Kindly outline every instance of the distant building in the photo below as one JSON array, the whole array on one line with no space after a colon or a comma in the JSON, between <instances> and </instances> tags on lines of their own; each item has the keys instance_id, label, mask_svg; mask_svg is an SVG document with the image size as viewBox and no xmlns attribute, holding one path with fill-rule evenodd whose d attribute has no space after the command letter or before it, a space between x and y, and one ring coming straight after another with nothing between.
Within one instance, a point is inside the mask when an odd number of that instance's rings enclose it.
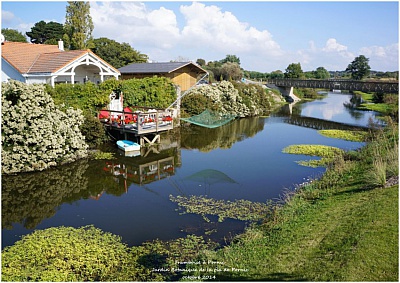
<instances>
[{"instance_id":1,"label":"distant building","mask_svg":"<svg viewBox=\"0 0 400 283\"><path fill-rule=\"evenodd\" d=\"M120 75L119 71L89 50L76 50L64 51L63 42L59 41L59 45L36 44L16 42L3 42L1 45L1 68L2 72L1 77L2 83L11 79L31 84L36 83L45 83L53 86L58 83L72 83L70 84L83 83L90 81L96 83L102 82L108 78L113 77L117 79Z\"/></svg>"},{"instance_id":2,"label":"distant building","mask_svg":"<svg viewBox=\"0 0 400 283\"><path fill-rule=\"evenodd\" d=\"M208 73L198 65L194 63L190 62L164 62L160 63L134 63L117 69L121 72L121 79L141 78L157 76L163 76L171 79L173 83L180 86L181 90L184 91L188 89L192 86L196 84L199 75Z\"/></svg>"}]
</instances>

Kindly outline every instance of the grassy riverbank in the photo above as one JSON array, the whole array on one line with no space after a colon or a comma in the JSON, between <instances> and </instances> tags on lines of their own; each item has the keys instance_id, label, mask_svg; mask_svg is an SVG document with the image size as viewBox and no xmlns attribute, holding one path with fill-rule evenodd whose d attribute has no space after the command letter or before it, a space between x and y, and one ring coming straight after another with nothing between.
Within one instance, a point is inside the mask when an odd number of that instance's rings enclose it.
<instances>
[{"instance_id":1,"label":"grassy riverbank","mask_svg":"<svg viewBox=\"0 0 400 283\"><path fill-rule=\"evenodd\" d=\"M246 269L242 272L220 273L218 280L244 280L279 281L284 280L295 281L299 280L312 281L398 281L398 185L383 187L390 175L397 180L398 166L388 161L398 162L397 140L397 130L393 128L392 133L379 136L360 151L348 154L338 160L319 181L308 185L287 196L285 203L277 209L273 218L260 225L251 228L230 245L217 252L215 259L222 262L225 267L241 269ZM378 168L375 161L383 156L386 163L384 167L385 180L381 183L373 181L377 172L383 168ZM378 145L381 152L376 152Z\"/></svg>"},{"instance_id":2,"label":"grassy riverbank","mask_svg":"<svg viewBox=\"0 0 400 283\"><path fill-rule=\"evenodd\" d=\"M273 225L265 225L251 229L241 236L240 240L219 252L217 259L232 267L245 268L249 271L218 278L221 280L246 280L279 281L284 280L295 281L299 280L312 281L398 281L398 187L394 186L384 189L365 190L356 185L351 185L339 190L327 197L310 201L297 197L289 202L287 206L282 210Z\"/></svg>"}]
</instances>

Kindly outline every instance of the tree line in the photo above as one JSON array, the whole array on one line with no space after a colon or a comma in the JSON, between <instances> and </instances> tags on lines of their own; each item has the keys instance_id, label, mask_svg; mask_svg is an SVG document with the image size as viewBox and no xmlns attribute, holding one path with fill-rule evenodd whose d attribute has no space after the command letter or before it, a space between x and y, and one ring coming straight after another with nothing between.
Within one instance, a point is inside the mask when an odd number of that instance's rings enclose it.
<instances>
[{"instance_id":1,"label":"tree line","mask_svg":"<svg viewBox=\"0 0 400 283\"><path fill-rule=\"evenodd\" d=\"M362 55L355 58L347 67L345 71L329 71L321 66L312 71L303 71L300 63L293 63L289 64L285 71L277 70L269 73L265 73L245 70L240 67L240 58L235 55L226 55L226 58L218 61L211 61L207 63L204 59L197 59L196 63L201 66L209 72L211 81L234 80L236 81L244 78L261 81L268 79L322 79L339 78L357 80L362 80L366 78L379 79L385 78L394 79L398 79L398 71L394 72L378 72L370 70L369 59Z\"/></svg>"}]
</instances>

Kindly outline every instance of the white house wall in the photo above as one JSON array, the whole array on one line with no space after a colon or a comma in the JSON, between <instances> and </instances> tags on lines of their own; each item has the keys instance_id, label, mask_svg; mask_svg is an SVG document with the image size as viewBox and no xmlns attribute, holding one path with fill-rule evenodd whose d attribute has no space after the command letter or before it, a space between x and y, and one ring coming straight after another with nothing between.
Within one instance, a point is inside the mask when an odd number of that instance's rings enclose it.
<instances>
[{"instance_id":1,"label":"white house wall","mask_svg":"<svg viewBox=\"0 0 400 283\"><path fill-rule=\"evenodd\" d=\"M2 57L1 62L1 72L2 70L1 76L1 80L2 82L6 82L11 79L23 82L25 82L25 78L13 67L5 60Z\"/></svg>"},{"instance_id":2,"label":"white house wall","mask_svg":"<svg viewBox=\"0 0 400 283\"><path fill-rule=\"evenodd\" d=\"M29 84L46 84L48 81L48 77L27 77L26 79L26 83Z\"/></svg>"}]
</instances>

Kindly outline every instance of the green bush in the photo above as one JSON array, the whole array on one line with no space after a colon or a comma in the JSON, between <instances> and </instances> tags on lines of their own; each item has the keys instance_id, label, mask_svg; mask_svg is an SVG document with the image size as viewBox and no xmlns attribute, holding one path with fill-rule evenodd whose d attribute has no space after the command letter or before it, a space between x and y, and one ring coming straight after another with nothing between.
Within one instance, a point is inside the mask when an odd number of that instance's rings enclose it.
<instances>
[{"instance_id":1,"label":"green bush","mask_svg":"<svg viewBox=\"0 0 400 283\"><path fill-rule=\"evenodd\" d=\"M78 228L66 227L51 228L44 230L39 230L24 237L12 246L5 248L2 252L2 281L91 281L108 281L127 266L129 261L129 255L127 246L121 242L119 237L102 231L90 226Z\"/></svg>"},{"instance_id":2,"label":"green bush","mask_svg":"<svg viewBox=\"0 0 400 283\"><path fill-rule=\"evenodd\" d=\"M131 79L122 81L122 90L124 94L124 106L144 106L158 108L165 108L167 107L176 100L176 91L175 87L170 79L163 77L154 77L150 78L136 79Z\"/></svg>"},{"instance_id":3,"label":"green bush","mask_svg":"<svg viewBox=\"0 0 400 283\"><path fill-rule=\"evenodd\" d=\"M208 109L213 110L211 109L215 108L209 100L204 95L196 93L190 95L184 96L181 102L181 109L182 109L191 116L201 114L204 110Z\"/></svg>"},{"instance_id":4,"label":"green bush","mask_svg":"<svg viewBox=\"0 0 400 283\"><path fill-rule=\"evenodd\" d=\"M78 127L84 122L82 111L69 108L64 112L59 109L54 103L51 97L46 93L44 85L29 85L15 81L2 84L2 173L9 174L22 172L37 171L43 170L53 166L74 161L83 157L87 156L87 147L84 138Z\"/></svg>"},{"instance_id":5,"label":"green bush","mask_svg":"<svg viewBox=\"0 0 400 283\"><path fill-rule=\"evenodd\" d=\"M95 148L100 145L104 143L107 139L107 137L105 129L101 122L97 118L90 114L85 114L85 122L80 126L80 130L83 135L85 136L85 140L87 144L88 144L90 148Z\"/></svg>"},{"instance_id":6,"label":"green bush","mask_svg":"<svg viewBox=\"0 0 400 283\"><path fill-rule=\"evenodd\" d=\"M124 106L144 106L158 108L166 108L176 100L176 90L174 85L170 79L163 77L153 77L151 78L135 79L123 80L119 81L114 79L107 80L98 85L91 82L83 84L58 84L53 88L47 85L47 90L54 100L57 105L63 105L80 109L86 112L93 114L99 110L106 107L109 102L109 95L114 91L118 92L122 91L124 95Z\"/></svg>"},{"instance_id":7,"label":"green bush","mask_svg":"<svg viewBox=\"0 0 400 283\"><path fill-rule=\"evenodd\" d=\"M109 103L109 95L116 84L107 82L101 88L92 82L88 82L84 84L58 84L53 88L47 85L47 92L51 95L56 105L65 105L65 107L71 107L85 111L93 113L102 108Z\"/></svg>"},{"instance_id":8,"label":"green bush","mask_svg":"<svg viewBox=\"0 0 400 283\"><path fill-rule=\"evenodd\" d=\"M271 107L274 103L272 97L266 93L266 92L261 86L253 84L246 84L234 82L233 84L236 90L237 89L240 96L243 100L243 103L249 108L251 116L255 116L264 114L271 110Z\"/></svg>"},{"instance_id":9,"label":"green bush","mask_svg":"<svg viewBox=\"0 0 400 283\"><path fill-rule=\"evenodd\" d=\"M141 281L145 282L152 281L177 281L184 273L171 269L182 268L176 261L187 261L206 260L206 253L217 246L210 242L205 242L203 238L193 235L166 242L158 240L147 242L140 246L128 247L122 242L119 236L104 232L92 226L86 226L81 228L63 227L55 227L36 231L24 237L12 246L4 248L2 252L2 281L54 281L58 282L65 281ZM152 268L168 268L170 272L154 272Z\"/></svg>"}]
</instances>

